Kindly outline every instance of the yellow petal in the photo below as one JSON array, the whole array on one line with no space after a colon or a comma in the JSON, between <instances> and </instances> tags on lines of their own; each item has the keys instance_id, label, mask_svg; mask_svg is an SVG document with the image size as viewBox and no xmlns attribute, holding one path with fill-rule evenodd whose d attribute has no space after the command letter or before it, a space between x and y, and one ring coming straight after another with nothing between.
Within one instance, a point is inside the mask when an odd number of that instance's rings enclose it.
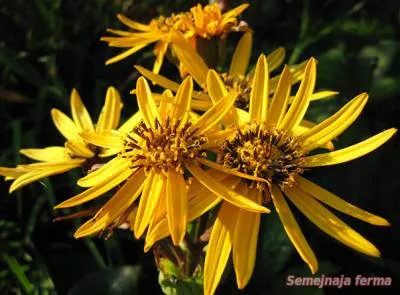
<instances>
[{"instance_id":1,"label":"yellow petal","mask_svg":"<svg viewBox=\"0 0 400 295\"><path fill-rule=\"evenodd\" d=\"M287 68L286 64L280 76L277 88L272 99L271 105L268 111L266 121L266 125L274 127L279 126L283 118L286 111L291 88L291 76L288 66Z\"/></svg>"},{"instance_id":2,"label":"yellow petal","mask_svg":"<svg viewBox=\"0 0 400 295\"><path fill-rule=\"evenodd\" d=\"M120 169L118 170L113 170L100 182L94 186L73 197L70 198L54 207L54 209L66 208L70 207L77 206L84 203L94 199L103 194L107 192L121 183L128 178L134 172L129 169Z\"/></svg>"},{"instance_id":3,"label":"yellow petal","mask_svg":"<svg viewBox=\"0 0 400 295\"><path fill-rule=\"evenodd\" d=\"M152 82L161 86L164 88L169 89L175 92L177 91L180 85L177 83L165 77L148 70L145 68L141 66L136 65L135 67L143 76L152 81Z\"/></svg>"},{"instance_id":4,"label":"yellow petal","mask_svg":"<svg viewBox=\"0 0 400 295\"><path fill-rule=\"evenodd\" d=\"M116 129L119 123L121 110L123 105L119 94L117 90L113 87L109 87L107 90L105 102L99 117L96 127L96 133L100 133L104 130Z\"/></svg>"},{"instance_id":5,"label":"yellow petal","mask_svg":"<svg viewBox=\"0 0 400 295\"><path fill-rule=\"evenodd\" d=\"M206 132L212 128L221 121L224 117L232 108L236 98L237 94L232 92L212 106L209 110L200 117L196 122L192 124L188 130L189 133L197 129L197 134L201 134Z\"/></svg>"},{"instance_id":6,"label":"yellow petal","mask_svg":"<svg viewBox=\"0 0 400 295\"><path fill-rule=\"evenodd\" d=\"M257 249L257 243L260 224L260 214L251 212L239 208L236 220L236 224L232 248L233 261L236 277L237 284L239 289L243 289L249 281L252 275L254 269ZM260 191L256 189L249 189L247 185L245 185L248 192L243 193L251 200L259 204L262 202L262 196Z\"/></svg>"},{"instance_id":7,"label":"yellow petal","mask_svg":"<svg viewBox=\"0 0 400 295\"><path fill-rule=\"evenodd\" d=\"M231 190L230 190L220 183L211 178L200 168L196 164L187 165L188 170L205 186L213 193L219 197L236 206L253 212L265 213L269 213L269 209L259 205L249 200L245 197Z\"/></svg>"},{"instance_id":8,"label":"yellow petal","mask_svg":"<svg viewBox=\"0 0 400 295\"><path fill-rule=\"evenodd\" d=\"M150 44L152 42L146 42L145 44L141 44L134 46L131 48L117 55L112 58L108 59L105 64L108 65L119 61L133 54ZM104 40L104 39L105 38L101 39Z\"/></svg>"},{"instance_id":9,"label":"yellow petal","mask_svg":"<svg viewBox=\"0 0 400 295\"><path fill-rule=\"evenodd\" d=\"M128 180L117 192L96 214L93 218L89 220L84 224L75 232L74 237L78 238L92 234L102 230L106 228L110 224L115 221L118 217L127 210L138 197L143 188L143 183L145 180L145 174L143 169L138 169Z\"/></svg>"},{"instance_id":10,"label":"yellow petal","mask_svg":"<svg viewBox=\"0 0 400 295\"><path fill-rule=\"evenodd\" d=\"M134 234L136 239L139 239L143 234L149 224L150 221L160 198L161 192L165 189L166 181L165 175L160 171L155 172L155 171L151 169L146 179L145 185L141 196L137 213L134 228Z\"/></svg>"},{"instance_id":11,"label":"yellow petal","mask_svg":"<svg viewBox=\"0 0 400 295\"><path fill-rule=\"evenodd\" d=\"M64 147L55 146L51 146L53 147L41 148L21 149L19 152L23 155L29 158L39 161L50 162L54 162L65 161L70 160L70 156L69 158L67 151Z\"/></svg>"},{"instance_id":12,"label":"yellow petal","mask_svg":"<svg viewBox=\"0 0 400 295\"><path fill-rule=\"evenodd\" d=\"M281 47L279 47L266 57L269 70L269 72L271 72L275 70L277 68L283 63L286 53L285 48Z\"/></svg>"},{"instance_id":13,"label":"yellow petal","mask_svg":"<svg viewBox=\"0 0 400 295\"><path fill-rule=\"evenodd\" d=\"M207 166L214 169L222 171L228 174L254 181L258 181L268 183L268 181L262 178L261 178L243 173L237 170L230 169L216 163L204 158L200 158L199 160L198 158L198 162Z\"/></svg>"},{"instance_id":14,"label":"yellow petal","mask_svg":"<svg viewBox=\"0 0 400 295\"><path fill-rule=\"evenodd\" d=\"M51 112L52 119L56 127L63 136L68 140L73 140L78 141L80 140L79 133L80 131L75 124L70 118L60 111L56 109L52 109Z\"/></svg>"},{"instance_id":15,"label":"yellow petal","mask_svg":"<svg viewBox=\"0 0 400 295\"><path fill-rule=\"evenodd\" d=\"M136 30L143 31L152 31L152 28L149 26L132 20L128 18L121 14L117 14L118 19L124 24L129 27Z\"/></svg>"},{"instance_id":16,"label":"yellow petal","mask_svg":"<svg viewBox=\"0 0 400 295\"><path fill-rule=\"evenodd\" d=\"M340 94L338 93L340 92L334 91L324 90L326 91L321 91L313 93L311 96L310 100L313 101L324 99Z\"/></svg>"},{"instance_id":17,"label":"yellow petal","mask_svg":"<svg viewBox=\"0 0 400 295\"><path fill-rule=\"evenodd\" d=\"M91 158L95 156L95 154L86 144L81 141L67 140L69 141L65 142L65 147L75 155L81 158Z\"/></svg>"},{"instance_id":18,"label":"yellow petal","mask_svg":"<svg viewBox=\"0 0 400 295\"><path fill-rule=\"evenodd\" d=\"M274 185L272 187L271 196L275 206L277 212L280 218L285 230L294 246L301 257L308 265L314 275L318 269L318 262L313 251L309 245L302 232L288 205L279 188Z\"/></svg>"},{"instance_id":19,"label":"yellow petal","mask_svg":"<svg viewBox=\"0 0 400 295\"><path fill-rule=\"evenodd\" d=\"M175 31L172 34L172 43L173 51L177 56L179 60L183 63L185 67L196 82L204 89L206 81L206 76L209 69L208 67L201 57L197 54L195 50L189 42L187 42L181 34Z\"/></svg>"},{"instance_id":20,"label":"yellow petal","mask_svg":"<svg viewBox=\"0 0 400 295\"><path fill-rule=\"evenodd\" d=\"M305 71L304 77L296 94L295 98L288 111L284 117L282 123L277 127L281 130L286 131L290 131L296 127L300 122L302 120L307 109L310 101L310 97L313 91L315 86L316 74L316 62L314 58L311 58L308 62Z\"/></svg>"},{"instance_id":21,"label":"yellow petal","mask_svg":"<svg viewBox=\"0 0 400 295\"><path fill-rule=\"evenodd\" d=\"M151 91L147 82L144 77L140 77L137 81L136 88L137 94L137 98L139 109L147 126L155 129L155 123L157 119L161 123L161 119L156 105L152 95Z\"/></svg>"},{"instance_id":22,"label":"yellow petal","mask_svg":"<svg viewBox=\"0 0 400 295\"><path fill-rule=\"evenodd\" d=\"M16 168L0 167L0 175L5 177L6 179L4 180L10 180L15 179L19 177L28 172L33 171L28 168L24 168L18 167Z\"/></svg>"},{"instance_id":23,"label":"yellow petal","mask_svg":"<svg viewBox=\"0 0 400 295\"><path fill-rule=\"evenodd\" d=\"M214 293L220 281L231 252L232 246L233 233L237 216L238 209L228 203L223 203L218 213L218 215L214 223L206 253L204 268L204 294L210 295Z\"/></svg>"},{"instance_id":24,"label":"yellow petal","mask_svg":"<svg viewBox=\"0 0 400 295\"><path fill-rule=\"evenodd\" d=\"M268 65L265 57L262 53L258 59L255 70L255 74L252 83L249 106L250 120L256 120L260 122L265 122L268 109L268 95L269 97L268 82L269 78Z\"/></svg>"},{"instance_id":25,"label":"yellow petal","mask_svg":"<svg viewBox=\"0 0 400 295\"><path fill-rule=\"evenodd\" d=\"M164 60L164 57L167 51L169 44L168 42L165 42L161 40L157 42L156 45L154 52L155 52L156 58L153 68L153 72L155 73L159 73L160 70Z\"/></svg>"},{"instance_id":26,"label":"yellow petal","mask_svg":"<svg viewBox=\"0 0 400 295\"><path fill-rule=\"evenodd\" d=\"M132 132L132 131L138 124L142 119L141 113L140 112L136 112L134 115L129 118L126 122L121 125L118 129L121 133L125 133Z\"/></svg>"},{"instance_id":27,"label":"yellow petal","mask_svg":"<svg viewBox=\"0 0 400 295\"><path fill-rule=\"evenodd\" d=\"M301 212L312 222L323 231L337 240L354 249L367 255L379 257L380 255L379 250L371 243L359 234L338 218L317 201L310 196L299 189L294 187L292 188L289 187L285 189L285 193Z\"/></svg>"},{"instance_id":28,"label":"yellow petal","mask_svg":"<svg viewBox=\"0 0 400 295\"><path fill-rule=\"evenodd\" d=\"M104 130L100 133L96 133L88 132L85 131L80 133L80 136L86 141L90 143L99 147L108 148L113 148L122 149L124 146L124 139L126 136L125 134L119 131L113 130Z\"/></svg>"},{"instance_id":29,"label":"yellow petal","mask_svg":"<svg viewBox=\"0 0 400 295\"><path fill-rule=\"evenodd\" d=\"M175 245L179 245L183 239L185 235L186 231L187 217L187 211L188 201L187 197L186 184L183 175L180 173L170 169L167 173L166 196L167 214L169 229L174 246Z\"/></svg>"},{"instance_id":30,"label":"yellow petal","mask_svg":"<svg viewBox=\"0 0 400 295\"><path fill-rule=\"evenodd\" d=\"M44 167L44 166L40 169L35 169L29 172L25 173L14 180L9 189L9 193L11 193L17 189L20 188L45 177L58 174L63 173L77 167L81 166L84 160L79 160L79 161L59 163L58 162L59 166L49 165L48 167Z\"/></svg>"},{"instance_id":31,"label":"yellow petal","mask_svg":"<svg viewBox=\"0 0 400 295\"><path fill-rule=\"evenodd\" d=\"M212 103L214 104L224 97L228 95L228 92L223 81L222 80L220 76L217 72L213 70L209 70L207 74L207 90L210 96Z\"/></svg>"},{"instance_id":32,"label":"yellow petal","mask_svg":"<svg viewBox=\"0 0 400 295\"><path fill-rule=\"evenodd\" d=\"M190 104L192 96L193 84L193 80L189 75L182 83L178 89L174 101L173 105L171 107L169 115L175 120L181 120L180 125L181 127L186 124L189 116L190 108Z\"/></svg>"},{"instance_id":33,"label":"yellow petal","mask_svg":"<svg viewBox=\"0 0 400 295\"><path fill-rule=\"evenodd\" d=\"M302 144L302 148L308 151L312 150L318 147L322 144L328 142L339 135L351 125L355 121L362 111L367 102L368 96L365 92L355 98L349 102L337 112L305 133L300 135L299 140Z\"/></svg>"},{"instance_id":34,"label":"yellow petal","mask_svg":"<svg viewBox=\"0 0 400 295\"><path fill-rule=\"evenodd\" d=\"M229 73L229 75L239 75L244 76L246 72L249 62L251 54L252 42L252 33L247 32L242 36L235 49L230 66Z\"/></svg>"},{"instance_id":35,"label":"yellow petal","mask_svg":"<svg viewBox=\"0 0 400 295\"><path fill-rule=\"evenodd\" d=\"M326 190L314 183L302 177L298 176L295 181L300 185L301 189L315 198L324 203L339 211L364 221L374 225L383 226L390 226L389 222L383 218L361 209L349 203Z\"/></svg>"},{"instance_id":36,"label":"yellow petal","mask_svg":"<svg viewBox=\"0 0 400 295\"><path fill-rule=\"evenodd\" d=\"M304 159L303 166L308 168L309 167L325 166L337 164L349 161L357 158L369 153L379 147L384 143L390 139L398 130L394 128L391 128L380 133L365 140L361 142L348 147L333 152L305 157Z\"/></svg>"},{"instance_id":37,"label":"yellow petal","mask_svg":"<svg viewBox=\"0 0 400 295\"><path fill-rule=\"evenodd\" d=\"M94 127L90 116L79 95L78 91L75 89L73 89L71 94L70 101L71 107L72 117L77 127L81 130L83 130L94 131Z\"/></svg>"},{"instance_id":38,"label":"yellow petal","mask_svg":"<svg viewBox=\"0 0 400 295\"><path fill-rule=\"evenodd\" d=\"M90 173L77 181L77 184L82 187L87 187L96 186L100 183L104 182L104 180L109 179L109 175L114 173L116 171L129 170L130 163L131 162L127 160L120 157L116 157L104 165L98 169Z\"/></svg>"}]
</instances>

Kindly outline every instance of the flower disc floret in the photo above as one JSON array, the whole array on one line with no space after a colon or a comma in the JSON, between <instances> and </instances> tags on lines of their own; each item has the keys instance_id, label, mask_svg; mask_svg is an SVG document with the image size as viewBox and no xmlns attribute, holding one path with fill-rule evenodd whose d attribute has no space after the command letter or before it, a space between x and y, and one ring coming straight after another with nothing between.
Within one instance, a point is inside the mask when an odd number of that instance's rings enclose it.
<instances>
[{"instance_id":1,"label":"flower disc floret","mask_svg":"<svg viewBox=\"0 0 400 295\"><path fill-rule=\"evenodd\" d=\"M125 158L131 158L132 168L143 167L147 170L153 168L162 169L165 173L169 169L175 169L177 172L184 173L184 163L207 155L202 150L202 145L208 141L206 135L194 135L197 130L187 132L192 123L188 122L180 128L180 119L172 123L169 116L162 125L157 119L156 121L155 128L148 128L143 121L133 130L133 135L129 135L125 140L125 149L121 152L121 156ZM139 140L134 138L140 136Z\"/></svg>"}]
</instances>

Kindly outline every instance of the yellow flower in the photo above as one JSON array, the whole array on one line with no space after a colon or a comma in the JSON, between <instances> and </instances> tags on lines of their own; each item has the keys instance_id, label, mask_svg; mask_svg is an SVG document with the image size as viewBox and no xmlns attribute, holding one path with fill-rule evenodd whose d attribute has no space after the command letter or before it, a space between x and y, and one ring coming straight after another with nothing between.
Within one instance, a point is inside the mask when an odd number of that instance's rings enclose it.
<instances>
[{"instance_id":1,"label":"yellow flower","mask_svg":"<svg viewBox=\"0 0 400 295\"><path fill-rule=\"evenodd\" d=\"M248 111L252 83L254 76L254 72L248 70L252 47L252 33L245 33L241 38L236 47L229 67L229 71L218 73L228 90L233 90L238 93L235 105L237 108ZM193 110L204 111L211 107L213 104L208 93L214 89L207 89L207 76L210 69L200 55L195 52L187 41L180 34L172 34L173 43L172 47L177 56L189 73L203 90L202 92L194 92L191 106ZM157 84L165 88L176 92L179 84L167 78L152 72L140 66L135 66L140 73ZM267 56L268 68L268 73L272 72L282 65L285 57L285 49L280 47ZM301 80L304 74L305 62L301 64L291 67L292 77L291 83L296 84ZM311 100L317 100L338 94L331 90L312 93ZM273 94L277 87L279 79L279 75L272 77L269 81L269 94ZM290 104L293 98L290 99Z\"/></svg>"},{"instance_id":2,"label":"yellow flower","mask_svg":"<svg viewBox=\"0 0 400 295\"><path fill-rule=\"evenodd\" d=\"M231 31L238 31L240 28L237 18L248 6L248 4L243 4L223 14L217 4L206 5L204 8L199 3L188 12L184 12L172 15L168 17L161 16L153 20L147 25L132 20L122 15L118 14L118 19L134 32L108 29L109 32L118 36L116 37L103 37L101 40L108 42L109 46L126 48L130 48L119 55L107 60L106 64L117 62L138 51L152 43L156 43L154 52L156 56L156 60L153 69L154 74L159 72L168 49L173 40L171 40L171 32L175 30L181 32L191 44L191 49L195 51L196 45L196 39L201 38L208 39L212 37L223 37Z\"/></svg>"},{"instance_id":3,"label":"yellow flower","mask_svg":"<svg viewBox=\"0 0 400 295\"><path fill-rule=\"evenodd\" d=\"M184 80L174 98L169 90L163 93L169 101L156 106L152 93L146 80L141 76L137 82L136 90L140 115L143 121L131 131L125 132L110 131L101 133L83 132L82 135L87 141L104 148L110 148L119 150L118 155L102 167L78 181L78 185L89 188L78 195L60 204L55 208L64 208L78 205L93 199L126 181L108 202L97 212L95 216L80 227L75 234L76 238L111 229L125 217L133 221L133 230L136 238L140 238L148 227L152 228L166 214L168 227L174 244L180 244L186 232L188 204L187 188L184 173L189 172L206 187L220 198L241 208L257 212L267 212L267 209L226 188L210 177L199 168L197 161L205 156L204 151L208 138L213 135L213 129L234 103L236 93L229 93L194 122L190 117L190 100L192 96L193 81L190 77ZM139 204L135 203L141 193ZM207 206L215 206L215 202Z\"/></svg>"},{"instance_id":4,"label":"yellow flower","mask_svg":"<svg viewBox=\"0 0 400 295\"><path fill-rule=\"evenodd\" d=\"M122 105L120 97L117 91L111 86L107 91L105 103L95 127L88 112L82 102L78 92L74 89L71 94L70 101L72 116L72 121L67 115L56 109L52 109L51 113L52 119L56 127L59 131L67 140L63 146L54 146L43 148L20 149L20 153L34 160L39 161L39 163L25 164L21 164L14 168L0 167L0 175L5 176L7 180L14 180L10 187L10 193L19 188L45 177L66 172L74 168L89 165L88 169L91 168L88 160L94 158L110 151L100 151L95 147L87 142L80 136L80 132L84 130L99 133L105 130L113 129L118 127ZM121 126L122 130L129 129L135 120L130 119L124 126Z\"/></svg>"},{"instance_id":5,"label":"yellow flower","mask_svg":"<svg viewBox=\"0 0 400 295\"><path fill-rule=\"evenodd\" d=\"M322 203L349 215L375 225L389 226L386 220L352 205L301 176L305 170L314 167L332 165L349 161L369 153L391 138L397 130L392 128L354 145L332 152L309 155L309 153L336 137L352 124L360 114L367 101L368 95L364 93L357 96L329 118L300 134L295 131L302 120L309 105L316 78L316 61L312 58L307 63L303 79L290 107L288 103L291 87L291 74L286 66L281 75L273 99L269 99L268 91L269 83L267 59L262 55L258 60L256 67L250 95L249 117L246 124L240 126L231 135L229 129L222 131L229 137L220 143L221 149L217 151L224 168L203 158L202 163L219 170L208 170L209 175L216 179L220 179L240 194L261 205L272 201L290 239L302 258L309 266L313 274L318 270L318 262L297 223L286 201L285 196L309 219L317 226L329 235L348 246L367 255L376 256L380 255L376 247L347 225L326 208ZM204 270L204 282L205 294L214 294L231 253L239 289L244 288L250 279L254 268L260 220L260 214L241 209L223 201L213 226L206 254ZM161 220L150 235L145 249L148 250L154 242L168 235L165 229L165 221ZM218 198L204 191L199 191L191 196L189 203L194 202L196 198L202 198L204 207ZM214 81L207 85L214 85L213 93L223 93L227 90L222 80L216 75L208 75ZM264 181L250 181L239 176L231 175L232 171L238 172L262 179ZM200 216L200 212L204 212L200 205L188 212L192 220Z\"/></svg>"}]
</instances>

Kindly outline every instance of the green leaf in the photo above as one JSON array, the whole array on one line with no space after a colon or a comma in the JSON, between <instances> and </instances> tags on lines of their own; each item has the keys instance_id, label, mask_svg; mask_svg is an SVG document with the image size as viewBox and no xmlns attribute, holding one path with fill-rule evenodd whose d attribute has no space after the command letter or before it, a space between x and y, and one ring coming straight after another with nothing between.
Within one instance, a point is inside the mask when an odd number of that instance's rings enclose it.
<instances>
[{"instance_id":1,"label":"green leaf","mask_svg":"<svg viewBox=\"0 0 400 295\"><path fill-rule=\"evenodd\" d=\"M88 275L74 285L72 289L68 293L68 295L85 295L89 294L104 295L133 295L138 294L137 288L141 271L139 266L125 266L116 268L104 270L94 273Z\"/></svg>"}]
</instances>

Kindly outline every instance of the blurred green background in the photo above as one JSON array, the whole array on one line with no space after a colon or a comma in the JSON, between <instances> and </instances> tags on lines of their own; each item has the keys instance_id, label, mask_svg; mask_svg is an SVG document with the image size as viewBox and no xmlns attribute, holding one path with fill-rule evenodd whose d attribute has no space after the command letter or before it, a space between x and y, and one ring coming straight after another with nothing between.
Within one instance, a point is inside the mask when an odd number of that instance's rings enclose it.
<instances>
[{"instance_id":1,"label":"blurred green background","mask_svg":"<svg viewBox=\"0 0 400 295\"><path fill-rule=\"evenodd\" d=\"M104 61L118 52L99 40L107 28L122 28L116 18L116 13L122 13L136 20L147 22L158 15L188 9L196 3L191 1L57 0L0 0L0 166L11 166L27 161L16 152L21 148L63 145L63 139L53 126L49 115L51 108L55 107L69 114L69 94L73 87L77 88L92 116L96 118L102 105L107 86L113 85L120 91L124 100L123 118L129 117L136 109L135 98L129 94L138 76L132 65L137 64L150 68L154 59L150 47L117 64L105 66ZM314 55L319 61L317 81L318 89L340 90L340 96L312 104L307 116L317 122L334 112L357 94L366 91L371 95L364 112L354 125L335 142L337 147L345 146L362 140L385 129L400 126L400 4L398 0L377 1L329 0L269 0L253 2L242 18L255 30L252 65L260 53L268 53L278 46L287 47L287 63L293 64ZM143 242L134 240L130 232L119 230L107 241L95 238L76 240L71 235L81 221L52 222L54 218L67 212L55 212L51 207L74 194L79 190L72 184L81 171L74 171L66 175L56 176L28 186L8 196L9 183L0 181L0 294L161 294L157 281L157 271L151 254L143 254ZM378 246L382 254L382 259L373 259L355 252L331 239L314 226L293 208L306 236L320 261L320 274L331 275L393 277L392 287L362 288L368 294L399 294L400 258L400 225L399 138L397 134L393 139L375 152L353 162L333 167L318 168L305 174L324 187L352 203L387 218L393 227L381 228L368 225L338 213L341 218ZM355 287L321 289L306 287L290 288L285 286L286 275L310 275L309 271L293 249L275 215L264 216L259 243L259 253L255 272L249 286L243 291L236 290L234 274L230 272L216 294L353 294L357 291ZM176 78L176 71L172 65L166 63L161 73ZM230 34L228 42L230 52L239 38L239 34ZM244 1L226 1L231 8Z\"/></svg>"}]
</instances>

